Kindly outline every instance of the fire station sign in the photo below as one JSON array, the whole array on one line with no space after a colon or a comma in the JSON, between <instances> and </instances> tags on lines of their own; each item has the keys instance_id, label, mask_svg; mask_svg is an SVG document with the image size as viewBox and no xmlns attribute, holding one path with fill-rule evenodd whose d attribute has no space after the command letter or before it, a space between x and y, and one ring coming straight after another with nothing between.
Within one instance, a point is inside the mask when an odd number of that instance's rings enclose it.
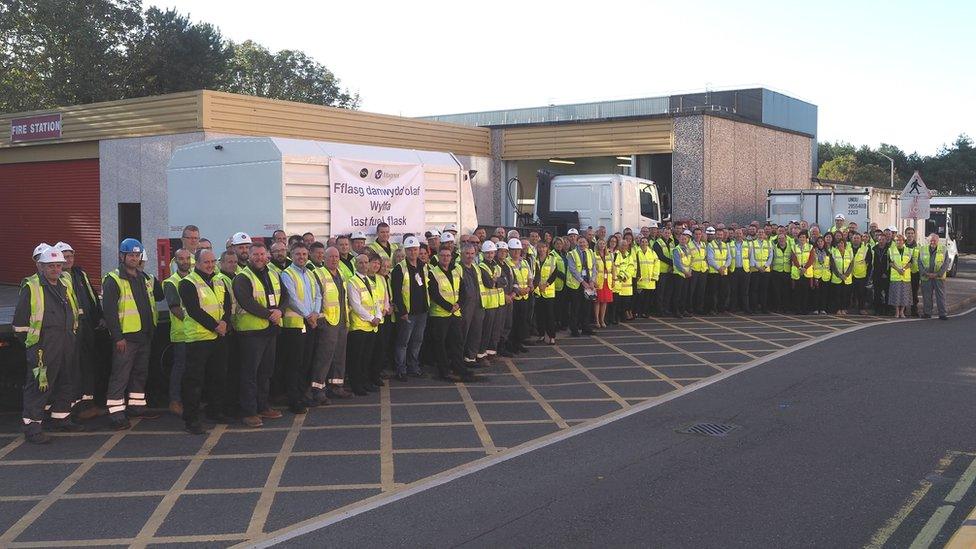
<instances>
[{"instance_id":1,"label":"fire station sign","mask_svg":"<svg viewBox=\"0 0 976 549\"><path fill-rule=\"evenodd\" d=\"M53 114L39 115L28 117L11 119L10 136L11 143L27 142L40 140L59 139L62 135L62 118L60 113Z\"/></svg>"}]
</instances>

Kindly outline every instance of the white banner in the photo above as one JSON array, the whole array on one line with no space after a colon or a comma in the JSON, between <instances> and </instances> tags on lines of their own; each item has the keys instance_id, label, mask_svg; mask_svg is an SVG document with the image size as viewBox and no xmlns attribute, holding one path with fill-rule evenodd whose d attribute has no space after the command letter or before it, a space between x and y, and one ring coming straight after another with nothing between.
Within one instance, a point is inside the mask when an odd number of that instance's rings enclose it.
<instances>
[{"instance_id":1,"label":"white banner","mask_svg":"<svg viewBox=\"0 0 976 549\"><path fill-rule=\"evenodd\" d=\"M424 190L425 183L423 166L415 164L396 164L368 162L346 159L330 158L329 165L330 193L330 234L336 235L361 231L375 235L376 225L383 221L390 225L391 233L423 232L425 225Z\"/></svg>"}]
</instances>

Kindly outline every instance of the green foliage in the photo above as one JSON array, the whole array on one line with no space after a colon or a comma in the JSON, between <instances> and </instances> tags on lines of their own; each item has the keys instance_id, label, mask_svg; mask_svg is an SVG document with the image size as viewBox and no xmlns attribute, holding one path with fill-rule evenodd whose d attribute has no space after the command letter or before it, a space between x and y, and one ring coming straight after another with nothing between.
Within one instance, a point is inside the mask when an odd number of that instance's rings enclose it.
<instances>
[{"instance_id":1,"label":"green foliage","mask_svg":"<svg viewBox=\"0 0 976 549\"><path fill-rule=\"evenodd\" d=\"M251 41L238 44L223 40L218 29L207 23L194 23L176 11L151 7L143 14L141 0L2 0L0 4L0 112L15 112L199 89L211 89L248 93L265 97L352 108L358 108L359 96L341 88L338 79L324 66L300 51L286 50L274 53Z\"/></svg>"},{"instance_id":2,"label":"green foliage","mask_svg":"<svg viewBox=\"0 0 976 549\"><path fill-rule=\"evenodd\" d=\"M818 177L858 185L886 186L890 184L890 162L884 155L893 158L895 166L895 187L903 187L915 170L919 171L930 188L946 194L976 194L976 150L972 139L963 133L949 146L945 146L935 155L924 157L915 152L907 154L895 145L882 143L876 150L864 145L858 149L846 142L818 143L819 162Z\"/></svg>"},{"instance_id":3,"label":"green foliage","mask_svg":"<svg viewBox=\"0 0 976 549\"><path fill-rule=\"evenodd\" d=\"M251 40L238 44L230 43L229 47L233 56L227 76L226 91L237 93L301 102L351 108L358 108L359 94L352 95L342 90L334 74L324 66L300 51L284 50L274 53Z\"/></svg>"}]
</instances>

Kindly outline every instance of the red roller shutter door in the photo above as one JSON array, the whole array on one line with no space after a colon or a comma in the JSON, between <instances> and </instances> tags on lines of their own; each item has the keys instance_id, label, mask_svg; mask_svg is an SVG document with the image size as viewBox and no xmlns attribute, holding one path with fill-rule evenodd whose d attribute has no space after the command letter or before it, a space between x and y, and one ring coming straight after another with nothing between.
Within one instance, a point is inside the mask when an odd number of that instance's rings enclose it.
<instances>
[{"instance_id":1,"label":"red roller shutter door","mask_svg":"<svg viewBox=\"0 0 976 549\"><path fill-rule=\"evenodd\" d=\"M100 262L100 192L98 159L40 162L0 165L0 219L4 228L4 237L0 239L0 283L19 283L22 278L36 271L31 256L34 247L42 241L52 245L59 241L67 242L76 250L77 264L86 270L94 284L99 284L101 275Z\"/></svg>"}]
</instances>

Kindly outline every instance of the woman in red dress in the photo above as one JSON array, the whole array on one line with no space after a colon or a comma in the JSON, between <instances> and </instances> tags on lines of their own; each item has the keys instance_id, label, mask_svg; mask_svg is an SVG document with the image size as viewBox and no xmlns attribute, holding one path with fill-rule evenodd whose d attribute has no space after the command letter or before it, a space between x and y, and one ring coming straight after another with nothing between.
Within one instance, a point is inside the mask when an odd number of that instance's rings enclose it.
<instances>
[{"instance_id":1,"label":"woman in red dress","mask_svg":"<svg viewBox=\"0 0 976 549\"><path fill-rule=\"evenodd\" d=\"M598 327L607 327L605 319L608 305L613 302L613 284L615 273L614 256L612 252L608 250L607 242L603 240L596 240L596 278L597 298L594 304L594 321Z\"/></svg>"}]
</instances>

